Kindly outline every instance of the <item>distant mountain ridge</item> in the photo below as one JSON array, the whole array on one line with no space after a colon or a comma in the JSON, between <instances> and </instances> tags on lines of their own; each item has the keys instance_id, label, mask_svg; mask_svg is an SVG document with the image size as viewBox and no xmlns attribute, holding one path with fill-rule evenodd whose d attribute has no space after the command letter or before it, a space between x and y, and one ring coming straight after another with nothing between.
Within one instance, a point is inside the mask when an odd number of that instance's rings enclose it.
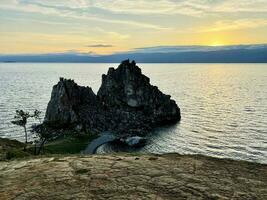
<instances>
[{"instance_id":1,"label":"distant mountain ridge","mask_svg":"<svg viewBox=\"0 0 267 200\"><path fill-rule=\"evenodd\" d=\"M153 47L137 48L130 51L108 55L96 55L81 53L70 52L64 53L36 54L0 55L0 62L60 62L83 63L118 63L122 60L129 59L133 59L140 63L267 63L267 44L261 44L257 45L242 45L220 46L157 46Z\"/></svg>"}]
</instances>

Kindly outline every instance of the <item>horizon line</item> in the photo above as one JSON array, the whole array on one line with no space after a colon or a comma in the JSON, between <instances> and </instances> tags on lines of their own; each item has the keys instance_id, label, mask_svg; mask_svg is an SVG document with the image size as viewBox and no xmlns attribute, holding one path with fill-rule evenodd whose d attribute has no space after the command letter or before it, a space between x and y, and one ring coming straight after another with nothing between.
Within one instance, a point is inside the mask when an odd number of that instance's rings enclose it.
<instances>
[{"instance_id":1,"label":"horizon line","mask_svg":"<svg viewBox=\"0 0 267 200\"><path fill-rule=\"evenodd\" d=\"M134 48L124 51L120 51L107 54L100 54L89 52L82 52L78 50L77 51L73 50L68 50L60 52L50 52L24 53L0 53L0 56L29 56L48 55L64 55L62 54L69 55L86 55L98 57L99 56L107 56L119 54L136 53L138 53L135 51L142 50L146 50L158 48L179 48L202 47L214 48L214 49L218 48L229 47L240 47L259 46L267 46L267 43L254 43L250 44L244 44L216 45L164 45L152 46L138 47Z\"/></svg>"}]
</instances>

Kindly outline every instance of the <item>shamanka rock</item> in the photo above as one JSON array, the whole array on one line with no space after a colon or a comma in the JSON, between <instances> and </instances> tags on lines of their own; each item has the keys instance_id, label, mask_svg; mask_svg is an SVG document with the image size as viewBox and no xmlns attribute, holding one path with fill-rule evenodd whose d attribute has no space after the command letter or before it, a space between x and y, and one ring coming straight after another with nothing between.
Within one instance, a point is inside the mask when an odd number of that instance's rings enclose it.
<instances>
[{"instance_id":1,"label":"shamanka rock","mask_svg":"<svg viewBox=\"0 0 267 200\"><path fill-rule=\"evenodd\" d=\"M68 80L61 78L58 84L53 87L51 98L46 111L45 122L52 124L58 124L66 126L73 125L82 129L93 131L110 131L124 135L141 135L146 133L155 127L176 122L180 120L180 110L175 101L170 98L170 95L163 94L156 86L152 86L148 77L142 74L141 70L134 61L125 60L121 63L117 69L109 68L107 75L102 75L102 84L96 96L91 88L79 86L72 80Z\"/></svg>"}]
</instances>

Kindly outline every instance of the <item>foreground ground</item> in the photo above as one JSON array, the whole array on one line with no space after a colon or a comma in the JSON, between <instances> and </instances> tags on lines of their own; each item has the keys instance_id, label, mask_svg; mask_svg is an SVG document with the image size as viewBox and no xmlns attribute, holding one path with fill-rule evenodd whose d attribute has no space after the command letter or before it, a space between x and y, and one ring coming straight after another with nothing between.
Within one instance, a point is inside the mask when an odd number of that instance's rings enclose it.
<instances>
[{"instance_id":1,"label":"foreground ground","mask_svg":"<svg viewBox=\"0 0 267 200\"><path fill-rule=\"evenodd\" d=\"M0 199L92 199L182 199L258 199L267 200L267 165L263 165L239 161L222 160L200 156L183 156L176 154L169 154L161 156L149 155L125 155L119 154L104 156L99 155L91 156L75 156L65 157L61 156L18 160L0 162Z\"/></svg>"}]
</instances>

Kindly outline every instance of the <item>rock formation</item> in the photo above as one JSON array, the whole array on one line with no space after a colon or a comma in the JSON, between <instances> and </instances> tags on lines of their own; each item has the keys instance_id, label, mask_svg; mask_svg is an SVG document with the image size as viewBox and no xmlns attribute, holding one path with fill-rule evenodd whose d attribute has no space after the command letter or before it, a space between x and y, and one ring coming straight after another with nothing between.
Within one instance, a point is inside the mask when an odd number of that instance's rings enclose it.
<instances>
[{"instance_id":1,"label":"rock formation","mask_svg":"<svg viewBox=\"0 0 267 200\"><path fill-rule=\"evenodd\" d=\"M61 78L58 84L54 86L52 92L51 96L51 100L49 101L47 109L45 118L47 121L60 123L61 125L79 123L79 113L78 111L80 106L84 104L94 106L96 103L96 96L90 87L86 87L78 86L73 80L69 80Z\"/></svg>"},{"instance_id":2,"label":"rock formation","mask_svg":"<svg viewBox=\"0 0 267 200\"><path fill-rule=\"evenodd\" d=\"M162 93L156 86L152 86L148 77L142 74L140 68L132 61L126 60L121 63L117 69L109 68L107 75L102 75L102 84L96 96L90 87L86 87L78 86L74 81L61 78L58 84L53 87L51 98L47 108L45 122L54 123L64 125L75 125L84 129L99 131L110 131L125 135L136 135L145 134L153 128L159 125L173 123L180 120L180 110L175 101L170 99L170 96Z\"/></svg>"}]
</instances>

